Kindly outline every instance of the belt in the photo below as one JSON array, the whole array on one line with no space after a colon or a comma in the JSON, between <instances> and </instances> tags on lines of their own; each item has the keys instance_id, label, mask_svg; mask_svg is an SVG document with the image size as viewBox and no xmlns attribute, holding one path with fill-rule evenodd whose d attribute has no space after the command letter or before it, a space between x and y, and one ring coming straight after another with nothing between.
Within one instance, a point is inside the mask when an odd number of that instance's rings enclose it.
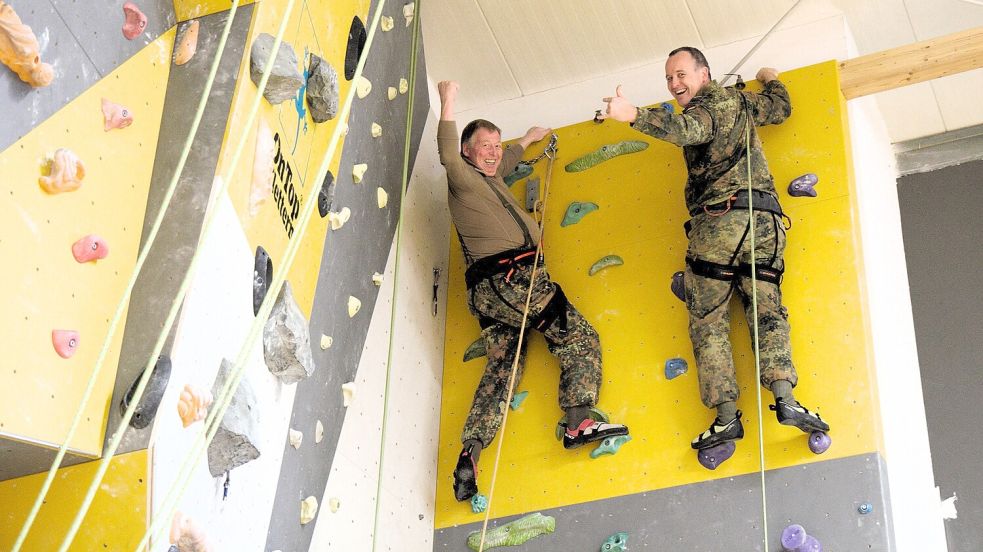
<instances>
[{"instance_id":1,"label":"belt","mask_svg":"<svg viewBox=\"0 0 983 552\"><path fill-rule=\"evenodd\" d=\"M721 216L732 210L747 210L749 205L748 192L745 188L736 192L723 202L696 207L690 211L690 216L694 217L702 213L712 216ZM777 199L769 193L753 189L753 210L758 211L769 212L786 219L786 217ZM685 234L688 236L692 228L692 219L684 223Z\"/></svg>"}]
</instances>

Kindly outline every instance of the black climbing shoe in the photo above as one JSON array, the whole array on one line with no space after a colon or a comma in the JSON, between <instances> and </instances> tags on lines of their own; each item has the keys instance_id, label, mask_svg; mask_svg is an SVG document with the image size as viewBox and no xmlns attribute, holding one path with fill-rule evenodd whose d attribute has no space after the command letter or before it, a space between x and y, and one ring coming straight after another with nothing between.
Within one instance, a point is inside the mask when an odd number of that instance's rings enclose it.
<instances>
[{"instance_id":1,"label":"black climbing shoe","mask_svg":"<svg viewBox=\"0 0 983 552\"><path fill-rule=\"evenodd\" d=\"M602 440L608 437L626 435L628 434L628 429L625 425L607 423L594 420L590 418L585 418L576 429L572 430L568 428L564 431L563 440L564 449L573 449L588 443Z\"/></svg>"},{"instance_id":2,"label":"black climbing shoe","mask_svg":"<svg viewBox=\"0 0 983 552\"><path fill-rule=\"evenodd\" d=\"M700 450L716 446L725 442L738 440L743 438L744 434L743 426L741 420L742 413L738 410L734 419L726 423L722 422L719 418L715 418L713 422L708 429L692 440L691 445L693 449Z\"/></svg>"},{"instance_id":3,"label":"black climbing shoe","mask_svg":"<svg viewBox=\"0 0 983 552\"><path fill-rule=\"evenodd\" d=\"M457 464L454 474L454 493L457 501L465 501L470 499L477 494L478 490L476 482L477 471L477 467L469 448L462 451Z\"/></svg>"},{"instance_id":4,"label":"black climbing shoe","mask_svg":"<svg viewBox=\"0 0 983 552\"><path fill-rule=\"evenodd\" d=\"M813 412L796 402L793 403L787 402L783 399L777 399L775 405L769 405L770 410L775 411L779 422L784 425L789 425L794 426L806 433L810 433L815 431L824 432L829 432L829 425L823 421L818 413Z\"/></svg>"}]
</instances>

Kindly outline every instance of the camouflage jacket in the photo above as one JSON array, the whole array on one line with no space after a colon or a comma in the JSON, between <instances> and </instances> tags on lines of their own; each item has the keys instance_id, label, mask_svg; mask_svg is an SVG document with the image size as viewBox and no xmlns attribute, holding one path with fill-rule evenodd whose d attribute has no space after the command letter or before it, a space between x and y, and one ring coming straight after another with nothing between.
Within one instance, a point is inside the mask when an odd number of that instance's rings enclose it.
<instances>
[{"instance_id":1,"label":"camouflage jacket","mask_svg":"<svg viewBox=\"0 0 983 552\"><path fill-rule=\"evenodd\" d=\"M639 108L637 120L631 125L637 130L654 137L683 147L688 173L685 195L687 208L691 213L706 205L711 205L725 200L739 189L747 187L747 152L745 144L745 123L749 112L754 123L750 130L752 188L777 196L773 179L762 151L761 143L754 126L782 123L791 113L790 99L785 86L776 79L766 84L762 92L756 93L725 88L712 81L705 85L680 114L670 113L660 108Z\"/></svg>"}]
</instances>

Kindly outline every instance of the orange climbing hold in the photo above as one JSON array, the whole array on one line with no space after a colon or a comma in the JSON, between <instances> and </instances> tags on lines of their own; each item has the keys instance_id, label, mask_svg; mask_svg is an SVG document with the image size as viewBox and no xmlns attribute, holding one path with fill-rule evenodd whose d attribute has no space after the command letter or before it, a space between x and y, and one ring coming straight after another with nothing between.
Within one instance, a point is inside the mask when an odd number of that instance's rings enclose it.
<instances>
[{"instance_id":1,"label":"orange climbing hold","mask_svg":"<svg viewBox=\"0 0 983 552\"><path fill-rule=\"evenodd\" d=\"M48 175L39 177L39 184L47 193L52 194L73 191L79 188L85 175L85 169L81 160L70 150L66 148L56 150L48 165Z\"/></svg>"},{"instance_id":2,"label":"orange climbing hold","mask_svg":"<svg viewBox=\"0 0 983 552\"><path fill-rule=\"evenodd\" d=\"M50 84L54 75L52 65L40 62L39 43L31 28L23 23L11 6L0 0L0 62L6 65L18 75L20 79L34 87L42 87Z\"/></svg>"},{"instance_id":3,"label":"orange climbing hold","mask_svg":"<svg viewBox=\"0 0 983 552\"><path fill-rule=\"evenodd\" d=\"M108 131L112 129L120 129L128 127L133 121L133 117L132 113L127 107L113 102L105 98L102 98L102 110L104 117L104 131Z\"/></svg>"}]
</instances>

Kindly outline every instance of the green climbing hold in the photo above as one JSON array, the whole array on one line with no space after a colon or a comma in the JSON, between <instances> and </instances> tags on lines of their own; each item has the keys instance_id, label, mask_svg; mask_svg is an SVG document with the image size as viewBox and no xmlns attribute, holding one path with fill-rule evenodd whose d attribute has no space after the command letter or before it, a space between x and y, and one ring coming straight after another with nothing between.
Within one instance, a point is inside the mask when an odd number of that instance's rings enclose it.
<instances>
[{"instance_id":1,"label":"green climbing hold","mask_svg":"<svg viewBox=\"0 0 983 552\"><path fill-rule=\"evenodd\" d=\"M520 162L513 171L504 177L506 185L510 186L516 182L530 175L533 170L532 165L526 164Z\"/></svg>"},{"instance_id":2,"label":"green climbing hold","mask_svg":"<svg viewBox=\"0 0 983 552\"><path fill-rule=\"evenodd\" d=\"M578 172L586 170L617 156L643 151L649 147L649 143L642 141L623 141L618 143L605 145L593 152L587 154L579 158L565 166L565 172Z\"/></svg>"},{"instance_id":3,"label":"green climbing hold","mask_svg":"<svg viewBox=\"0 0 983 552\"><path fill-rule=\"evenodd\" d=\"M600 552L627 552L628 532L619 532L608 537L600 547Z\"/></svg>"},{"instance_id":4,"label":"green climbing hold","mask_svg":"<svg viewBox=\"0 0 983 552\"><path fill-rule=\"evenodd\" d=\"M502 546L518 546L537 536L553 533L555 529L555 518L538 513L534 513L487 531L484 540L484 550ZM475 551L479 550L481 535L481 531L475 531L469 534L467 541L468 547Z\"/></svg>"},{"instance_id":5,"label":"green climbing hold","mask_svg":"<svg viewBox=\"0 0 983 552\"><path fill-rule=\"evenodd\" d=\"M609 437L604 439L597 448L591 451L590 456L593 460L594 459L606 454L612 455L618 452L621 446L631 440L631 435L623 435L621 436Z\"/></svg>"},{"instance_id":6,"label":"green climbing hold","mask_svg":"<svg viewBox=\"0 0 983 552\"><path fill-rule=\"evenodd\" d=\"M589 276L592 276L602 270L611 266L617 266L625 264L623 260L619 255L607 255L594 263L589 270Z\"/></svg>"},{"instance_id":7,"label":"green climbing hold","mask_svg":"<svg viewBox=\"0 0 983 552\"><path fill-rule=\"evenodd\" d=\"M527 397L529 393L528 391L520 391L522 392L515 393L510 403L511 410L516 410L520 407L523 402Z\"/></svg>"},{"instance_id":8,"label":"green climbing hold","mask_svg":"<svg viewBox=\"0 0 983 552\"><path fill-rule=\"evenodd\" d=\"M560 226L563 227L578 223L583 217L600 208L597 204L590 202L573 202L568 207Z\"/></svg>"},{"instance_id":9,"label":"green climbing hold","mask_svg":"<svg viewBox=\"0 0 983 552\"><path fill-rule=\"evenodd\" d=\"M590 410L589 415L592 420L607 423L609 423L609 417L605 412L595 407L591 407ZM555 434L556 439L562 441L567 422L566 414L564 414L557 423Z\"/></svg>"},{"instance_id":10,"label":"green climbing hold","mask_svg":"<svg viewBox=\"0 0 983 552\"><path fill-rule=\"evenodd\" d=\"M470 503L471 505L472 512L476 514L485 512L487 508L488 504L488 500L486 496L479 493L473 496Z\"/></svg>"},{"instance_id":11,"label":"green climbing hold","mask_svg":"<svg viewBox=\"0 0 983 552\"><path fill-rule=\"evenodd\" d=\"M486 349L485 342L483 337L480 337L470 344L466 350L463 357L463 363L486 355Z\"/></svg>"}]
</instances>

